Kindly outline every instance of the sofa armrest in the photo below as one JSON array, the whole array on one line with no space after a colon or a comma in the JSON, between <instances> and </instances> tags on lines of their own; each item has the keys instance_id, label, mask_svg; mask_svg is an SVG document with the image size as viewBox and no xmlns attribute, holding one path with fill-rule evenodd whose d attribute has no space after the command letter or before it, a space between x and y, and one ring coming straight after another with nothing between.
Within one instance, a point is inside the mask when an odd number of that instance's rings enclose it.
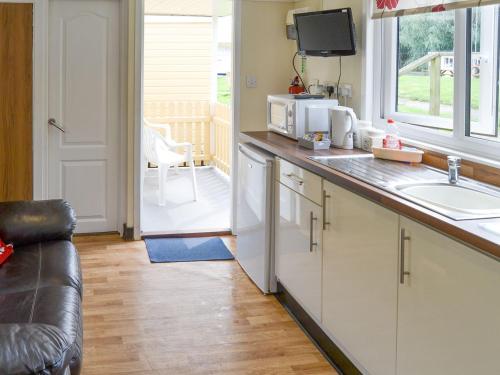
<instances>
[{"instance_id":1,"label":"sofa armrest","mask_svg":"<svg viewBox=\"0 0 500 375\"><path fill-rule=\"evenodd\" d=\"M65 374L71 357L72 346L68 343L68 339L57 327L43 324L0 324L0 369L2 374L16 374L21 375L42 374L61 375Z\"/></svg>"},{"instance_id":2,"label":"sofa armrest","mask_svg":"<svg viewBox=\"0 0 500 375\"><path fill-rule=\"evenodd\" d=\"M63 200L48 200L44 201L32 201L0 202L0 238L6 243L11 243L15 246L22 246L39 242L54 240L66 240L70 241L76 225L76 220L74 212L70 205Z\"/></svg>"}]
</instances>

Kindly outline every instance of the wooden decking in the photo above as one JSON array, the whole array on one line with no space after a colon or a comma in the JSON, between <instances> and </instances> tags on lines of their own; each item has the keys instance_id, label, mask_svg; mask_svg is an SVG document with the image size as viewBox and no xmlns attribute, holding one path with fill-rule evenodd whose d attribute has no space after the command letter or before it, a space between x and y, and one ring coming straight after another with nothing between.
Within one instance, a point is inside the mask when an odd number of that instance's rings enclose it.
<instances>
[{"instance_id":1,"label":"wooden decking","mask_svg":"<svg viewBox=\"0 0 500 375\"><path fill-rule=\"evenodd\" d=\"M178 175L172 170L168 172L166 188L166 201L165 206L158 206L158 186L157 171L153 170L148 171L147 176L144 180L141 228L143 234L187 233L226 231L230 228L231 205L230 200L231 196L229 178L213 167L197 167L196 172L198 187L198 200L194 202L193 197L191 174L189 168L180 168Z\"/></svg>"},{"instance_id":2,"label":"wooden decking","mask_svg":"<svg viewBox=\"0 0 500 375\"><path fill-rule=\"evenodd\" d=\"M247 374L337 374L273 296L262 296L235 261L155 264L149 262L143 242L124 242L116 236L96 236L92 237L77 237L75 241L81 255L84 283L84 375L119 374ZM234 237L228 237L224 240L235 250Z\"/></svg>"}]
</instances>

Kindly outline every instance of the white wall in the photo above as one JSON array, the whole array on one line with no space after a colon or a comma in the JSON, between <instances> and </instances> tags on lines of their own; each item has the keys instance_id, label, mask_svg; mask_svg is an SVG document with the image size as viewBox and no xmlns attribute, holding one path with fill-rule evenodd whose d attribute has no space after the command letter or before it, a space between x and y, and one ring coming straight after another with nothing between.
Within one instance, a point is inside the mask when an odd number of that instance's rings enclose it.
<instances>
[{"instance_id":1,"label":"white wall","mask_svg":"<svg viewBox=\"0 0 500 375\"><path fill-rule=\"evenodd\" d=\"M249 131L266 130L267 125L266 116L267 95L287 93L288 87L292 78L291 69L291 59L290 52L294 42L286 39L285 21L288 10L294 8L294 2L282 2L264 1L242 0L241 41L241 59L240 82L241 86L240 99L240 131ZM257 79L257 88L246 88L246 75L254 75Z\"/></svg>"},{"instance_id":2,"label":"white wall","mask_svg":"<svg viewBox=\"0 0 500 375\"><path fill-rule=\"evenodd\" d=\"M285 23L288 10L303 7L310 7L311 11L348 7L352 7L357 36L357 55L342 58L342 76L341 83L353 84L353 98L348 102L359 116L361 111L362 93L362 42L363 0L303 0L292 2L242 0L241 47L241 63L240 80L241 86L240 109L240 131L249 131L266 130L266 98L268 94L286 93L290 82L294 75L291 63L293 55L297 50L295 41L286 40ZM307 84L314 79L337 83L339 71L339 59L335 57L324 58L318 57L308 57L306 65L305 80ZM257 79L257 88L246 88L246 75L254 75ZM297 59L297 69L300 65L300 59Z\"/></svg>"},{"instance_id":3,"label":"white wall","mask_svg":"<svg viewBox=\"0 0 500 375\"><path fill-rule=\"evenodd\" d=\"M362 105L362 60L363 0L304 0L295 2L294 8L309 6L312 11L326 9L333 9L347 7L351 7L356 28L357 55L342 57L342 72L341 83L352 84L353 88L353 97L349 102L349 106L354 108L355 113L359 116ZM339 75L339 57L329 57L325 58L319 57L307 57L305 81L308 85L312 80L318 79L322 82L326 81L336 83ZM291 57L296 50L294 45Z\"/></svg>"}]
</instances>

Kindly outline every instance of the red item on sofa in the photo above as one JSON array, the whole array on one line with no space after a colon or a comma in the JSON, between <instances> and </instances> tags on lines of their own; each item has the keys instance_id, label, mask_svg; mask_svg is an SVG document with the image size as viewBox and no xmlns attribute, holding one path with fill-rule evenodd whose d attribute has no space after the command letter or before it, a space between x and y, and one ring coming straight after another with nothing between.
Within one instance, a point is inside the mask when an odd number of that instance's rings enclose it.
<instances>
[{"instance_id":1,"label":"red item on sofa","mask_svg":"<svg viewBox=\"0 0 500 375\"><path fill-rule=\"evenodd\" d=\"M0 267L3 263L7 262L6 261L13 252L13 245L11 244L5 244L0 238Z\"/></svg>"}]
</instances>

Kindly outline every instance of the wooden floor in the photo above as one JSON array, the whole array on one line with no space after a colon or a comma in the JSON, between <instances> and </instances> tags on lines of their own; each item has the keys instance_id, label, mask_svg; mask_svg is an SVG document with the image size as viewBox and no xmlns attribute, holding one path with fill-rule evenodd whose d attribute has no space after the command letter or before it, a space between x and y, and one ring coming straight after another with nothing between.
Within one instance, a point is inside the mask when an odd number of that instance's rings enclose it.
<instances>
[{"instance_id":1,"label":"wooden floor","mask_svg":"<svg viewBox=\"0 0 500 375\"><path fill-rule=\"evenodd\" d=\"M273 296L263 296L247 277L236 261L150 264L143 242L124 242L116 236L97 236L93 237L77 237L75 241L81 256L84 281L84 375L131 374L176 374L337 374ZM235 245L233 237L224 238L234 251Z\"/></svg>"}]
</instances>

